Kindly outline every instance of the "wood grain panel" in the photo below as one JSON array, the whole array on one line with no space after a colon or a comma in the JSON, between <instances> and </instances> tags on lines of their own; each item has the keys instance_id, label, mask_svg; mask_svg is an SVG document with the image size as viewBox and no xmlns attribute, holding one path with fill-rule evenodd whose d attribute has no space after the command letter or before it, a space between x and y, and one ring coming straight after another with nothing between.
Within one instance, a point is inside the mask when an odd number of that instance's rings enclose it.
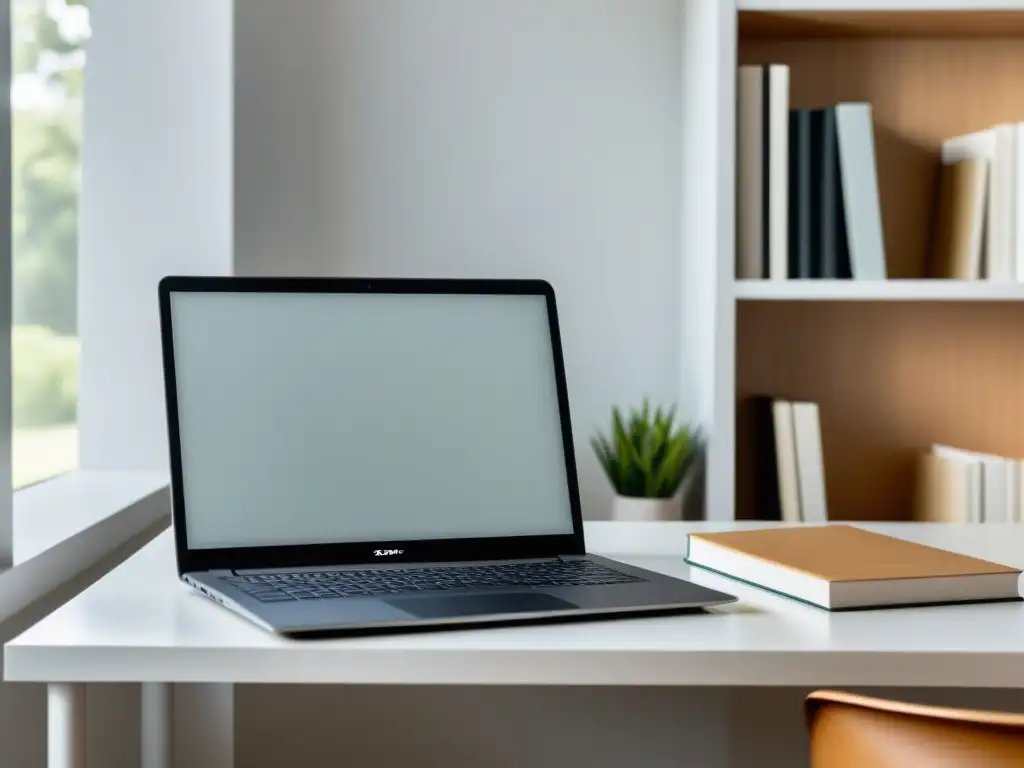
<instances>
[{"instance_id":1,"label":"wood grain panel","mask_svg":"<svg viewBox=\"0 0 1024 768\"><path fill-rule=\"evenodd\" d=\"M762 394L820 403L828 500L831 518L845 520L901 520L911 518L915 452L935 442L1024 459L1024 304L1009 302L988 303L946 302L739 302L737 324L737 518L753 517L755 462L749 397Z\"/></svg>"},{"instance_id":2,"label":"wood grain panel","mask_svg":"<svg viewBox=\"0 0 1024 768\"><path fill-rule=\"evenodd\" d=\"M983 11L865 11L740 12L739 17L739 35L744 39L763 37L781 38L848 37L995 37L1024 35L1024 11L987 10Z\"/></svg>"},{"instance_id":3,"label":"wood grain panel","mask_svg":"<svg viewBox=\"0 0 1024 768\"><path fill-rule=\"evenodd\" d=\"M908 39L878 38L757 38L740 40L739 56L741 64L786 63L791 67L791 98L794 108L810 108L846 101L867 101L873 105L878 172L886 252L890 278L924 277L935 209L940 147L944 139L1007 121L1024 121L1024 36L1015 38Z\"/></svg>"}]
</instances>

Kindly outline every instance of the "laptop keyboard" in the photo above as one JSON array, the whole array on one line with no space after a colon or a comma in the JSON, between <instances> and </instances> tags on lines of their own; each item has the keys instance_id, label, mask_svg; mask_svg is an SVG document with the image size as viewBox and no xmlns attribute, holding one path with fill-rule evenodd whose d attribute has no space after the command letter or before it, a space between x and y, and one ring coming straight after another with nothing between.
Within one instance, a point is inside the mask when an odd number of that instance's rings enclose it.
<instances>
[{"instance_id":1,"label":"laptop keyboard","mask_svg":"<svg viewBox=\"0 0 1024 768\"><path fill-rule=\"evenodd\" d=\"M285 601L407 594L455 590L501 588L537 588L625 584L645 580L590 561L551 561L488 565L411 567L405 568L259 574L222 577L225 581L262 602L281 602Z\"/></svg>"}]
</instances>

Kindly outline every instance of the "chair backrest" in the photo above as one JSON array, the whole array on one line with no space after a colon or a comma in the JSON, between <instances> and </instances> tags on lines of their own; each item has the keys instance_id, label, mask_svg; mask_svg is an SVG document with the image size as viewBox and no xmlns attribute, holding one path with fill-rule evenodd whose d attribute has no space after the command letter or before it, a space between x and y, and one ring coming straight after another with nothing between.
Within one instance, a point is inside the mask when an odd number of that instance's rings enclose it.
<instances>
[{"instance_id":1,"label":"chair backrest","mask_svg":"<svg viewBox=\"0 0 1024 768\"><path fill-rule=\"evenodd\" d=\"M806 697L805 710L810 736L811 768L904 768L909 765L936 768L1019 768L1024 765L1024 715L927 706L886 700L835 691L817 691Z\"/></svg>"}]
</instances>

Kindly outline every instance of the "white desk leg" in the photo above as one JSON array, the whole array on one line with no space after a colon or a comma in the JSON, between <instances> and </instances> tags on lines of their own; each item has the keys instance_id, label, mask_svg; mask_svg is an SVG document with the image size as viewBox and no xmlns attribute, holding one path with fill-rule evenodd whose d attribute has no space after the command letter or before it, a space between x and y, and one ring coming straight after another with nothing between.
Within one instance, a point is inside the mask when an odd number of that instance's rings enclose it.
<instances>
[{"instance_id":1,"label":"white desk leg","mask_svg":"<svg viewBox=\"0 0 1024 768\"><path fill-rule=\"evenodd\" d=\"M47 742L48 768L86 768L85 735L85 684L48 684L48 705Z\"/></svg>"},{"instance_id":2,"label":"white desk leg","mask_svg":"<svg viewBox=\"0 0 1024 768\"><path fill-rule=\"evenodd\" d=\"M141 768L172 768L171 743L171 685L166 683L141 683Z\"/></svg>"}]
</instances>

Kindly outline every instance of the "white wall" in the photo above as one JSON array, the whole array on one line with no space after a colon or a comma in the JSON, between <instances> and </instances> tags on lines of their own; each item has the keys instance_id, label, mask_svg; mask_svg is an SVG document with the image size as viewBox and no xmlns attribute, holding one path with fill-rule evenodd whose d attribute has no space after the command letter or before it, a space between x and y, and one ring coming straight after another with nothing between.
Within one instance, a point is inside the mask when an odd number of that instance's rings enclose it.
<instances>
[{"instance_id":1,"label":"white wall","mask_svg":"<svg viewBox=\"0 0 1024 768\"><path fill-rule=\"evenodd\" d=\"M231 267L231 144L232 0L89 0L93 36L88 46L85 73L83 183L80 212L79 327L82 342L79 417L82 436L81 465L85 469L158 470L167 468L166 438L156 291L158 279L169 273L228 274Z\"/></svg>"},{"instance_id":2,"label":"white wall","mask_svg":"<svg viewBox=\"0 0 1024 768\"><path fill-rule=\"evenodd\" d=\"M235 10L235 261L237 274L511 277L547 277L558 295L584 509L589 519L607 516L611 494L586 441L595 428L607 424L612 403L631 404L648 394L657 401L674 402L682 397L680 266L681 152L682 148L680 0L292 0L243 0Z\"/></svg>"}]
</instances>

